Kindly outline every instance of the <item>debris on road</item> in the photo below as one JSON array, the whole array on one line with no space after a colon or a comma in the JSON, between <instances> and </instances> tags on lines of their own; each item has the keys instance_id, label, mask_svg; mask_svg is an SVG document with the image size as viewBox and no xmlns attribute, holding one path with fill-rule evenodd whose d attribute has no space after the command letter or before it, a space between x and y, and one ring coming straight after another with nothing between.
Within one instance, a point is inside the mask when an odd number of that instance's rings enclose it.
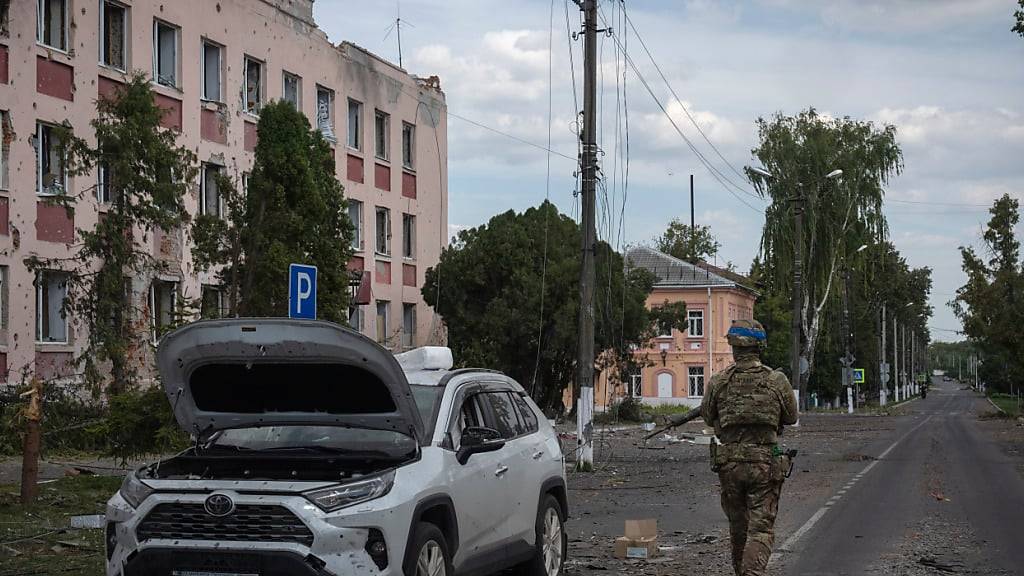
<instances>
[{"instance_id":1,"label":"debris on road","mask_svg":"<svg viewBox=\"0 0 1024 576\"><path fill-rule=\"evenodd\" d=\"M644 519L640 520L625 520L625 535L615 539L614 556L619 559L647 559L655 557L659 551L657 532L657 519Z\"/></svg>"}]
</instances>

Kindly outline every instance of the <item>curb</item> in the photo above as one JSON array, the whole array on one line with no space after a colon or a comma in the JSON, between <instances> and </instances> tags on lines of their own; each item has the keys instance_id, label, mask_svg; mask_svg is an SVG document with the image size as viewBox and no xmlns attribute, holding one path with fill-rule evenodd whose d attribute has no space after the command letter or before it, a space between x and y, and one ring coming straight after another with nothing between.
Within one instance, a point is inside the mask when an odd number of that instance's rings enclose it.
<instances>
[{"instance_id":1,"label":"curb","mask_svg":"<svg viewBox=\"0 0 1024 576\"><path fill-rule=\"evenodd\" d=\"M1000 413L1006 415L1007 413L1000 407L994 403L991 399L991 398L986 395L985 397L988 402Z\"/></svg>"}]
</instances>

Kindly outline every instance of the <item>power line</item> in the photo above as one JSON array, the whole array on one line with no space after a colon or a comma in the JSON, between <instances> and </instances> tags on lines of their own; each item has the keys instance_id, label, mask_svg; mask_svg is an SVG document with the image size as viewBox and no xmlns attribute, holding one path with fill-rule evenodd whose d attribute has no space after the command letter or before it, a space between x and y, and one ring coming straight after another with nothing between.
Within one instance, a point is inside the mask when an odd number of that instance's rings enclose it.
<instances>
[{"instance_id":1,"label":"power line","mask_svg":"<svg viewBox=\"0 0 1024 576\"><path fill-rule=\"evenodd\" d=\"M453 112L449 108L448 115L483 129L487 130L518 142L541 150L577 163L578 159L560 152L552 150L548 147L513 135L471 119L459 115Z\"/></svg>"},{"instance_id":2,"label":"power line","mask_svg":"<svg viewBox=\"0 0 1024 576\"><path fill-rule=\"evenodd\" d=\"M959 207L977 207L990 208L991 204L966 203L948 202L926 201L901 200L892 199L888 199L885 201L890 202L903 204L926 205L946 206Z\"/></svg>"}]
</instances>

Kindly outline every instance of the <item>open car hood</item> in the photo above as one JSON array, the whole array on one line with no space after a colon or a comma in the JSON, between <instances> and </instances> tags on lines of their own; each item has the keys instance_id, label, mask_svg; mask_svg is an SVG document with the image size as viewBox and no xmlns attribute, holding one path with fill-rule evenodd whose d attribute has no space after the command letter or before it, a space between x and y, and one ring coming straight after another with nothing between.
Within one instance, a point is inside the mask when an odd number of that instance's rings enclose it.
<instances>
[{"instance_id":1,"label":"open car hood","mask_svg":"<svg viewBox=\"0 0 1024 576\"><path fill-rule=\"evenodd\" d=\"M163 337L156 353L161 381L180 427L202 439L221 429L274 425L334 425L394 431L411 436L419 441L426 435L404 371L390 352L358 333L330 322L269 318L246 318L202 321L180 328Z\"/></svg>"}]
</instances>

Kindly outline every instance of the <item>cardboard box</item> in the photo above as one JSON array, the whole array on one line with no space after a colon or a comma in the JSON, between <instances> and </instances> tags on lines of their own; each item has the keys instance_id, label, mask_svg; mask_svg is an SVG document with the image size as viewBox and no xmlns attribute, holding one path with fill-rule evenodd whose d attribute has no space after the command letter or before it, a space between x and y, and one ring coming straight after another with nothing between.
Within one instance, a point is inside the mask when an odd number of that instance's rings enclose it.
<instances>
[{"instance_id":1,"label":"cardboard box","mask_svg":"<svg viewBox=\"0 0 1024 576\"><path fill-rule=\"evenodd\" d=\"M625 525L625 535L616 539L615 543L614 556L620 559L647 559L656 556L658 551L657 538L657 523L655 519L646 519L642 520L626 520Z\"/></svg>"}]
</instances>

